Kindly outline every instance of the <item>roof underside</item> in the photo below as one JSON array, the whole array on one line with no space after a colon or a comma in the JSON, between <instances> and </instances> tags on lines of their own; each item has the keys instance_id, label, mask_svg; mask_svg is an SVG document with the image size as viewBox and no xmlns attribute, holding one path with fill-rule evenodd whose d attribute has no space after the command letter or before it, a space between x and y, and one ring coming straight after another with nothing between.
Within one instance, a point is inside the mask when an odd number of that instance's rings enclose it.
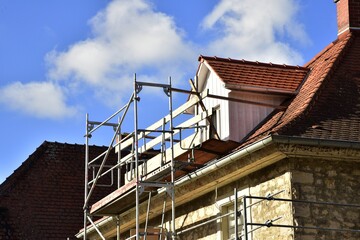
<instances>
[{"instance_id":1,"label":"roof underside","mask_svg":"<svg viewBox=\"0 0 360 240\"><path fill-rule=\"evenodd\" d=\"M211 139L202 143L200 147L194 150L193 154L196 158L196 162L189 162L189 155L191 150L188 151L175 158L175 166L177 170L175 176L176 179L184 176L202 167L215 158L226 154L238 146L239 144L233 141L223 141L215 139ZM135 193L134 189L136 185L136 179L119 188L91 206L91 213L97 215L109 215L118 214L134 207L135 203L134 201ZM170 182L170 163L157 170L159 174L154 175L150 174L142 179L146 182L150 181L165 182Z\"/></svg>"},{"instance_id":2,"label":"roof underside","mask_svg":"<svg viewBox=\"0 0 360 240\"><path fill-rule=\"evenodd\" d=\"M299 90L298 95L293 98L290 102L287 109L275 112L262 125L257 128L249 138L247 138L245 144L256 140L270 134L274 134L312 138L347 141L360 141L360 37L353 33L349 33L331 44L322 52L306 65L312 70L306 80Z\"/></svg>"},{"instance_id":3,"label":"roof underside","mask_svg":"<svg viewBox=\"0 0 360 240\"><path fill-rule=\"evenodd\" d=\"M283 92L295 93L309 72L309 69L305 67L294 66L262 63L242 60L227 59L223 58L200 56L199 61L205 61L211 67L225 84L225 86L231 89L233 87L253 87L265 89L269 89L275 91L277 90Z\"/></svg>"}]
</instances>

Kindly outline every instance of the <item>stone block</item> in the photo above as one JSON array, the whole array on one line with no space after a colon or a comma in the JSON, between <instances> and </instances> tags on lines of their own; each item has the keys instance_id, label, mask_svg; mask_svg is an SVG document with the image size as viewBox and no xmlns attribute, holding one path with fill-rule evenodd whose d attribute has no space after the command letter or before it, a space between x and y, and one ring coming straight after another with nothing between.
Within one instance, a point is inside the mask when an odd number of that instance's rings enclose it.
<instances>
[{"instance_id":1,"label":"stone block","mask_svg":"<svg viewBox=\"0 0 360 240\"><path fill-rule=\"evenodd\" d=\"M314 182L314 177L312 173L302 172L294 171L292 175L292 178L295 183L308 184L313 184Z\"/></svg>"}]
</instances>

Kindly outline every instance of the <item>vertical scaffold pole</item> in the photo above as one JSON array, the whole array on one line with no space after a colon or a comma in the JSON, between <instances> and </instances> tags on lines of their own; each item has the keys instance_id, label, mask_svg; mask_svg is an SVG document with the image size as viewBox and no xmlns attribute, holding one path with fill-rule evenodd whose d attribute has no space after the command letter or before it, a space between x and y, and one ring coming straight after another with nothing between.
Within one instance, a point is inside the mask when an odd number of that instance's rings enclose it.
<instances>
[{"instance_id":1,"label":"vertical scaffold pole","mask_svg":"<svg viewBox=\"0 0 360 240\"><path fill-rule=\"evenodd\" d=\"M169 93L169 104L170 124L170 137L171 157L171 193L172 213L172 240L176 239L175 218L176 218L175 209L175 187L174 189L175 173L176 169L175 168L174 153L173 124L173 114L172 97L172 93L171 89L172 87L171 76L169 79L169 88L170 86Z\"/></svg>"},{"instance_id":2,"label":"vertical scaffold pole","mask_svg":"<svg viewBox=\"0 0 360 240\"><path fill-rule=\"evenodd\" d=\"M239 218L238 209L238 197L237 190L235 187L234 192L234 220L235 226L234 224L235 228L235 240L238 240L239 239L238 230L238 216Z\"/></svg>"},{"instance_id":3,"label":"vertical scaffold pole","mask_svg":"<svg viewBox=\"0 0 360 240\"><path fill-rule=\"evenodd\" d=\"M121 133L121 126L120 128L121 123L121 119L119 117L118 119L119 131L117 133L118 137L117 141L119 142L118 147L119 150L117 156L117 165L118 163L117 172L117 188L120 188L121 186L121 166L120 166L122 154L121 151L121 142L122 138Z\"/></svg>"},{"instance_id":4,"label":"vertical scaffold pole","mask_svg":"<svg viewBox=\"0 0 360 240\"><path fill-rule=\"evenodd\" d=\"M88 208L87 203L86 205L88 194L88 189L89 191L88 184L88 172L89 152L89 116L90 115L86 114L86 124L85 147L85 158L84 179L84 204L85 202L84 211L84 235L83 239L86 240L87 238L87 224Z\"/></svg>"},{"instance_id":5,"label":"vertical scaffold pole","mask_svg":"<svg viewBox=\"0 0 360 240\"><path fill-rule=\"evenodd\" d=\"M120 215L119 215L117 216L116 217L116 225L117 227L116 226L117 230L117 240L120 240Z\"/></svg>"},{"instance_id":6,"label":"vertical scaffold pole","mask_svg":"<svg viewBox=\"0 0 360 240\"><path fill-rule=\"evenodd\" d=\"M135 164L136 187L136 240L139 240L139 213L140 215L139 208L139 200L140 192L139 177L138 166L139 168L138 159L138 109L137 103L138 99L138 95L137 89L138 91L138 86L136 80L136 73L134 76L134 142Z\"/></svg>"},{"instance_id":7,"label":"vertical scaffold pole","mask_svg":"<svg viewBox=\"0 0 360 240\"><path fill-rule=\"evenodd\" d=\"M248 197L244 196L243 201L243 206L244 222L244 239L247 240L248 240L248 229L247 224L248 226L247 219L247 198Z\"/></svg>"}]
</instances>

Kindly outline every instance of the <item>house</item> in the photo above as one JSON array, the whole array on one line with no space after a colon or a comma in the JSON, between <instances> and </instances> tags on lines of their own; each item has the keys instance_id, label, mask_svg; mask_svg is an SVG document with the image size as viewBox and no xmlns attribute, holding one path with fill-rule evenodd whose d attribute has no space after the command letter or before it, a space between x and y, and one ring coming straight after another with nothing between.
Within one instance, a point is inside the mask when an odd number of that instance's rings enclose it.
<instances>
[{"instance_id":1,"label":"house","mask_svg":"<svg viewBox=\"0 0 360 240\"><path fill-rule=\"evenodd\" d=\"M159 239L360 239L360 28L360 3L354 0L337 0L338 38L302 67L204 56L199 57L199 67L187 102L161 120L145 130L137 130L115 144L116 151L132 145L134 150L119 162L130 167L125 174L127 179L115 191L90 206L84 217L103 216L97 222L86 222L85 228L80 229L76 237L87 239ZM171 123L171 119L184 111L193 113L193 117L167 131L165 125ZM161 147L158 154L141 159L137 156L146 153L147 149L158 144L164 146L167 139L172 147L166 150ZM151 142L133 146L133 142L146 138L150 132L162 132L159 136L151 138ZM191 127L193 134L175 139L173 135ZM136 89L132 101L137 104L137 95L145 83L138 83L140 87ZM169 91L180 91L167 85L159 85L170 96Z\"/></svg>"},{"instance_id":2,"label":"house","mask_svg":"<svg viewBox=\"0 0 360 240\"><path fill-rule=\"evenodd\" d=\"M83 225L84 179L84 162L85 146L81 145L52 142L43 142L36 150L19 168L0 185L0 239L22 240L27 239L77 239L73 236ZM90 156L96 156L107 150L107 147L90 146ZM107 188L98 188L95 194L99 200L100 196L110 193L113 189Z\"/></svg>"}]
</instances>

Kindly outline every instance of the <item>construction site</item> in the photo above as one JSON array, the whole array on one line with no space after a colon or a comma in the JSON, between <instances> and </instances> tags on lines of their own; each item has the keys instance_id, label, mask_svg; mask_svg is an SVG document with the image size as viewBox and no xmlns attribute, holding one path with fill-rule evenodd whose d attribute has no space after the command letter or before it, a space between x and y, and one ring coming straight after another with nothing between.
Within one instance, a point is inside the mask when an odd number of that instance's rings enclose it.
<instances>
[{"instance_id":1,"label":"construction site","mask_svg":"<svg viewBox=\"0 0 360 240\"><path fill-rule=\"evenodd\" d=\"M360 31L359 18L360 6L357 1L345 0L336 0L338 23L337 39L326 47L303 66L296 66L246 61L239 59L199 56L199 66L187 91L172 86L171 80L166 84L142 82L134 78L133 91L126 105L102 122L86 119L85 191L84 198L84 224L75 237L82 239L185 239L224 239L261 240L266 239L311 240L360 239L360 86ZM158 121L143 128L143 123L154 112L148 108L140 108L140 96L144 88L159 88L168 100L167 115L157 117ZM93 159L88 158L88 143L103 126L115 129L107 151ZM114 186L113 191L99 199L92 199L92 194L97 186ZM173 109L173 93L187 94L187 98L183 104ZM123 130L123 124L130 110L133 130ZM112 154L117 154L117 161L110 164L106 159ZM140 110L146 110L146 114L140 115ZM108 180L101 180L109 174Z\"/></svg>"},{"instance_id":2,"label":"construction site","mask_svg":"<svg viewBox=\"0 0 360 240\"><path fill-rule=\"evenodd\" d=\"M334 40L302 66L268 63L223 57L199 55L197 71L181 76L194 76L193 79L159 79L155 82L145 81L153 78L141 74L121 83L125 87L109 85L114 91L106 92L108 98L122 107L105 117L86 114L85 125L78 134L85 143L78 144L44 141L0 186L0 240L12 239L123 240L318 240L360 240L360 5L358 0L333 0L337 10L337 34ZM19 136L19 147L26 148L22 137L35 137L28 133ZM40 103L56 110L60 110L41 99ZM56 125L62 136L67 130ZM124 93L128 88L127 81L132 83L131 91ZM136 70L124 68L113 72ZM163 49L154 49L161 54ZM155 66L162 68L161 63Z\"/></svg>"},{"instance_id":3,"label":"construction site","mask_svg":"<svg viewBox=\"0 0 360 240\"><path fill-rule=\"evenodd\" d=\"M315 174L308 169L320 169L328 159L334 160L323 171L336 177L339 164L351 169L353 163L359 165L359 150L356 144L344 145L331 149L337 142L292 136L270 135L260 138L249 138L253 133L252 129L257 126L273 112L285 112L288 107L284 102L298 94L298 89L307 78L310 70L302 67L270 64L200 56L200 64L195 80L190 80L190 90L174 88L170 79L168 84L141 82L134 78L134 90L126 104L104 121L93 121L87 115L86 124L86 135L84 214L84 227L76 236L81 239L252 239L315 239L318 235L328 239L356 239L360 236L359 224L354 222L359 216L360 205L337 196L317 197L316 184L327 184L326 180L315 180ZM168 100L168 114L144 129L140 116L141 93L144 88L159 88ZM234 84L224 79L226 75L216 68L225 62L232 68L242 68L242 72L263 71L268 80L257 86L257 79L265 79L260 75L251 81ZM89 159L89 141L95 138L99 128L113 128L113 133L108 150L93 159ZM90 205L94 189L100 187L115 187L114 191ZM173 110L173 93L188 94L187 102ZM123 124L129 114L133 122L133 131L123 131ZM288 83L274 84L275 77L287 79ZM117 155L117 162L109 163L108 158L112 153ZM339 159L346 159L345 163L339 163ZM151 115L152 109L146 109ZM240 141L245 138L248 142Z\"/></svg>"}]
</instances>

